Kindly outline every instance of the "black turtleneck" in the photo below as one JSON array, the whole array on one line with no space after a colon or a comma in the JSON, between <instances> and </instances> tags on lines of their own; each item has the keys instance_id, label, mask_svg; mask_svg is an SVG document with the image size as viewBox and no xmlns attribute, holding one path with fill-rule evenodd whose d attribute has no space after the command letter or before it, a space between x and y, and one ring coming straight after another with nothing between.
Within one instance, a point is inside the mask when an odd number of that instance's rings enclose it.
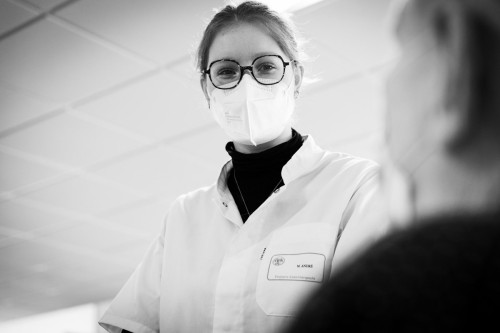
<instances>
[{"instance_id":1,"label":"black turtleneck","mask_svg":"<svg viewBox=\"0 0 500 333\"><path fill-rule=\"evenodd\" d=\"M233 142L227 143L226 150L232 158L233 168L229 174L227 183L230 191L236 203L243 221L245 222L248 218L270 195L274 190L284 185L281 175L282 168L298 150L302 145L302 136L292 128L292 138L286 142L259 153L251 154L240 153L235 150Z\"/></svg>"}]
</instances>

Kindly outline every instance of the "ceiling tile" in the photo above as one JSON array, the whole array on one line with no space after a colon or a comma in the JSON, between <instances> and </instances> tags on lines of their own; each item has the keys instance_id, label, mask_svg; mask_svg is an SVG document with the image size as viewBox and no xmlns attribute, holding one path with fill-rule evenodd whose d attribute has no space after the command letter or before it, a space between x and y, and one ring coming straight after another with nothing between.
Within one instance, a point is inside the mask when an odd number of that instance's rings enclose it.
<instances>
[{"instance_id":1,"label":"ceiling tile","mask_svg":"<svg viewBox=\"0 0 500 333\"><path fill-rule=\"evenodd\" d=\"M6 154L0 151L0 191L13 191L18 188L32 184L51 176L58 174L58 171L49 167L45 166L8 154Z\"/></svg>"},{"instance_id":2,"label":"ceiling tile","mask_svg":"<svg viewBox=\"0 0 500 333\"><path fill-rule=\"evenodd\" d=\"M178 195L202 186L210 184L215 181L214 172L214 167L210 165L205 161L189 154L176 150L160 147L160 148L142 153L120 162L116 164L111 165L96 172L97 175L131 187L143 192L161 194L170 194L175 193Z\"/></svg>"},{"instance_id":3,"label":"ceiling tile","mask_svg":"<svg viewBox=\"0 0 500 333\"><path fill-rule=\"evenodd\" d=\"M162 199L151 200L138 206L127 209L122 209L117 211L113 214L106 217L109 220L115 224L128 228L136 229L138 234L144 237L149 237L152 239L160 233L162 223L167 213L169 207L173 199L182 193L178 193L176 194L172 194L172 200Z\"/></svg>"},{"instance_id":4,"label":"ceiling tile","mask_svg":"<svg viewBox=\"0 0 500 333\"><path fill-rule=\"evenodd\" d=\"M140 146L140 142L120 133L114 133L104 128L95 125L66 113L53 117L25 130L13 134L0 140L3 145L10 147L32 154L53 160L57 162L72 166L86 166L97 162L123 153Z\"/></svg>"},{"instance_id":5,"label":"ceiling tile","mask_svg":"<svg viewBox=\"0 0 500 333\"><path fill-rule=\"evenodd\" d=\"M331 143L353 140L378 131L382 128L382 99L379 88L364 76L343 83L328 85L317 91L311 91L307 94L302 95L298 102L297 111L296 128L303 134L312 134L318 144L324 146Z\"/></svg>"},{"instance_id":6,"label":"ceiling tile","mask_svg":"<svg viewBox=\"0 0 500 333\"><path fill-rule=\"evenodd\" d=\"M37 264L50 262L54 258L60 255L60 251L52 247L46 246L46 245L30 241L24 241L24 242L8 247L0 248L0 269L2 272L1 276L4 278L10 276L14 276L18 277L25 276L30 276L38 273L32 269ZM8 280L12 282L14 280Z\"/></svg>"},{"instance_id":7,"label":"ceiling tile","mask_svg":"<svg viewBox=\"0 0 500 333\"><path fill-rule=\"evenodd\" d=\"M319 5L312 8L316 10L307 9L297 12L294 18L297 24L304 32L306 39L311 38L329 48L329 55L337 55L342 57L360 70L379 65L386 62L394 57L394 46L387 29L387 11L391 0L350 0L348 1L324 1ZM324 31L327 24L328 29Z\"/></svg>"},{"instance_id":8,"label":"ceiling tile","mask_svg":"<svg viewBox=\"0 0 500 333\"><path fill-rule=\"evenodd\" d=\"M65 243L83 248L91 246L93 251L104 251L110 248L142 239L142 237L135 236L128 232L119 232L119 228L110 229L96 224L82 223L71 228L67 228L42 237L44 242Z\"/></svg>"},{"instance_id":9,"label":"ceiling tile","mask_svg":"<svg viewBox=\"0 0 500 333\"><path fill-rule=\"evenodd\" d=\"M301 90L312 89L317 85L341 79L357 72L359 69L351 63L340 56L332 52L328 46L314 40L311 40L309 45L306 50L307 58L301 63L304 67L304 77Z\"/></svg>"},{"instance_id":10,"label":"ceiling tile","mask_svg":"<svg viewBox=\"0 0 500 333\"><path fill-rule=\"evenodd\" d=\"M382 151L384 136L384 131L380 129L372 132L364 133L357 137L348 140L340 141L333 140L323 146L331 151L338 151L348 153L352 155L370 159L380 163L382 162L382 157L383 149Z\"/></svg>"},{"instance_id":11,"label":"ceiling tile","mask_svg":"<svg viewBox=\"0 0 500 333\"><path fill-rule=\"evenodd\" d=\"M125 259L129 263L131 267L135 269L140 262L142 261L150 246L158 235L158 231L150 240L144 240L133 243L129 243L109 249L107 253L114 255L118 258ZM131 274L133 270L124 270L125 276L126 277ZM114 268L114 272L120 275L121 269ZM118 286L121 287L124 281Z\"/></svg>"},{"instance_id":12,"label":"ceiling tile","mask_svg":"<svg viewBox=\"0 0 500 333\"><path fill-rule=\"evenodd\" d=\"M20 6L15 3L8 1L0 1L0 35L16 27L32 18L36 16L36 14L31 12Z\"/></svg>"},{"instance_id":13,"label":"ceiling tile","mask_svg":"<svg viewBox=\"0 0 500 333\"><path fill-rule=\"evenodd\" d=\"M77 222L62 216L32 207L17 200L10 200L8 201L0 202L0 226L12 230L17 230L21 232L31 232L37 235L41 235L52 232L56 230L74 225Z\"/></svg>"},{"instance_id":14,"label":"ceiling tile","mask_svg":"<svg viewBox=\"0 0 500 333\"><path fill-rule=\"evenodd\" d=\"M29 3L42 10L46 11L51 9L58 5L63 3L68 0L24 0Z\"/></svg>"},{"instance_id":15,"label":"ceiling tile","mask_svg":"<svg viewBox=\"0 0 500 333\"><path fill-rule=\"evenodd\" d=\"M171 148L190 154L207 161L211 165L215 168L213 178L215 182L217 176L225 163L231 159L225 148L226 144L230 139L224 132L222 128L212 120L213 126L203 131L184 138L169 145Z\"/></svg>"},{"instance_id":16,"label":"ceiling tile","mask_svg":"<svg viewBox=\"0 0 500 333\"><path fill-rule=\"evenodd\" d=\"M127 0L110 0L106 1L94 0L80 1L60 11L56 14L88 30L131 50L159 63L168 63L185 57L194 51L193 44L197 43L205 26L205 20L213 15L212 8L222 6L221 0L174 1L154 0L143 1Z\"/></svg>"},{"instance_id":17,"label":"ceiling tile","mask_svg":"<svg viewBox=\"0 0 500 333\"><path fill-rule=\"evenodd\" d=\"M40 295L46 298L52 294L58 294L57 290L59 290L63 285L68 283L68 281L62 281L55 276L51 276L43 273L38 273L27 276L18 276L15 280L14 287L17 288L30 295L35 294L40 292L44 294Z\"/></svg>"},{"instance_id":18,"label":"ceiling tile","mask_svg":"<svg viewBox=\"0 0 500 333\"><path fill-rule=\"evenodd\" d=\"M82 259L75 262L75 260L50 272L52 274L57 278L57 274L61 274L70 281L87 283L92 282L96 282L100 283L107 278L113 278L117 275L130 275L136 267L139 262L119 252L116 257L116 261L106 259L106 260L91 258L79 257ZM123 243L124 247L128 245L137 250L136 242L127 242ZM149 242L143 240L142 243L149 245ZM106 253L108 253L109 249L106 249ZM60 272L62 270L66 271L64 273Z\"/></svg>"},{"instance_id":19,"label":"ceiling tile","mask_svg":"<svg viewBox=\"0 0 500 333\"><path fill-rule=\"evenodd\" d=\"M84 105L78 106L78 110L115 124L146 137L156 139L172 137L207 124L212 121L204 98L198 82L190 82L169 73L161 73L131 85Z\"/></svg>"},{"instance_id":20,"label":"ceiling tile","mask_svg":"<svg viewBox=\"0 0 500 333\"><path fill-rule=\"evenodd\" d=\"M55 209L69 210L78 213L95 215L102 211L110 209L141 198L140 194L94 180L80 177L75 177L65 181L42 189L23 196L23 199L32 200L43 204L47 204Z\"/></svg>"},{"instance_id":21,"label":"ceiling tile","mask_svg":"<svg viewBox=\"0 0 500 333\"><path fill-rule=\"evenodd\" d=\"M2 41L0 45L0 73L2 80L14 86L48 98L57 102L66 103L88 96L148 70L145 66L128 59L56 24L46 20L42 20Z\"/></svg>"},{"instance_id":22,"label":"ceiling tile","mask_svg":"<svg viewBox=\"0 0 500 333\"><path fill-rule=\"evenodd\" d=\"M46 100L42 100L30 95L12 90L0 85L0 132L12 127L19 125L34 118L39 117L48 112L54 110L57 106L57 104Z\"/></svg>"}]
</instances>

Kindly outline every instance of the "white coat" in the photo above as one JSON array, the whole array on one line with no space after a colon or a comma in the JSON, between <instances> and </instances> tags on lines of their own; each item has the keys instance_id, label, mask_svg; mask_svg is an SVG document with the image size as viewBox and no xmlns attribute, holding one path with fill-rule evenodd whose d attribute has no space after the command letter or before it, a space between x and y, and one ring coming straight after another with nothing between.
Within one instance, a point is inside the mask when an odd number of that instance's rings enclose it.
<instances>
[{"instance_id":1,"label":"white coat","mask_svg":"<svg viewBox=\"0 0 500 333\"><path fill-rule=\"evenodd\" d=\"M319 148L310 136L306 136L302 146L282 169L284 185L274 193L243 223L236 205L228 188L226 179L232 167L231 160L224 166L217 183L179 197L172 205L166 218L161 232L146 254L144 259L113 301L100 320L100 324L110 332L120 332L120 327L135 333L174 332L260 332L277 332L288 324L307 296L331 276L332 269L385 233L388 225L383 207L378 204L378 167L374 162L344 154L327 152Z\"/></svg>"}]
</instances>

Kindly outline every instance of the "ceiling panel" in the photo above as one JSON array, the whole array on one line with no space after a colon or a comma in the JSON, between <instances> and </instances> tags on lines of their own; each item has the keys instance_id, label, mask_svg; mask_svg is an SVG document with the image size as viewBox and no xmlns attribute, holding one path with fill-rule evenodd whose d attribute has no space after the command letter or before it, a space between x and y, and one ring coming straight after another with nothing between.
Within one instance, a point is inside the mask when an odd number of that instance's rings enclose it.
<instances>
[{"instance_id":1,"label":"ceiling panel","mask_svg":"<svg viewBox=\"0 0 500 333\"><path fill-rule=\"evenodd\" d=\"M206 124L212 121L208 113L205 99L198 83L185 80L167 72L163 72L157 75L152 76L123 88L103 97L80 106L78 106L77 110L115 124L148 138L157 139L172 137Z\"/></svg>"},{"instance_id":2,"label":"ceiling panel","mask_svg":"<svg viewBox=\"0 0 500 333\"><path fill-rule=\"evenodd\" d=\"M0 251L0 264L2 268L2 275L3 277L11 275L11 272L14 272L13 276L19 278L27 276L28 277L38 273L36 267L42 263L46 263L61 255L60 251L56 248L32 241L25 241L23 242L12 246L1 248ZM32 288L29 284L24 288ZM22 274L19 274L18 270L22 270ZM10 282L14 283L13 279L8 281Z\"/></svg>"},{"instance_id":3,"label":"ceiling panel","mask_svg":"<svg viewBox=\"0 0 500 333\"><path fill-rule=\"evenodd\" d=\"M2 80L12 85L45 97L58 102L67 103L84 97L137 75L149 69L143 64L135 62L116 53L96 43L47 20L42 20L0 42L0 73Z\"/></svg>"},{"instance_id":4,"label":"ceiling panel","mask_svg":"<svg viewBox=\"0 0 500 333\"><path fill-rule=\"evenodd\" d=\"M28 232L32 232L36 235L41 235L52 232L61 228L72 226L75 222L64 216L59 215L24 204L19 200L11 200L0 202L0 234L3 228L7 228L11 231Z\"/></svg>"},{"instance_id":5,"label":"ceiling panel","mask_svg":"<svg viewBox=\"0 0 500 333\"><path fill-rule=\"evenodd\" d=\"M59 207L63 210L69 210L84 214L96 215L100 212L122 205L128 202L140 199L141 195L136 192L116 187L110 184L99 182L94 179L75 177L65 181L23 196L23 199L31 200L54 207L56 211Z\"/></svg>"},{"instance_id":6,"label":"ceiling panel","mask_svg":"<svg viewBox=\"0 0 500 333\"><path fill-rule=\"evenodd\" d=\"M91 245L93 250L98 251L106 251L107 249L139 240L143 240L142 236L136 236L130 233L120 232L118 227L112 230L98 224L81 223L70 228L63 229L40 238L45 242L65 243L84 248ZM90 239L92 243L88 243Z\"/></svg>"},{"instance_id":7,"label":"ceiling panel","mask_svg":"<svg viewBox=\"0 0 500 333\"><path fill-rule=\"evenodd\" d=\"M371 133L379 131L382 125L380 89L364 76L347 81L323 86L321 90L311 91L301 96L297 106L297 114L296 125L299 130L313 135L317 143L324 146L328 144L331 148L337 142L350 141Z\"/></svg>"},{"instance_id":8,"label":"ceiling panel","mask_svg":"<svg viewBox=\"0 0 500 333\"><path fill-rule=\"evenodd\" d=\"M14 28L36 16L36 14L18 5L14 2L4 0L0 2L0 35Z\"/></svg>"},{"instance_id":9,"label":"ceiling panel","mask_svg":"<svg viewBox=\"0 0 500 333\"><path fill-rule=\"evenodd\" d=\"M21 187L26 186L46 178L54 176L59 173L58 171L49 167L41 165L38 163L31 162L13 155L4 153L0 150L0 191L13 191Z\"/></svg>"},{"instance_id":10,"label":"ceiling panel","mask_svg":"<svg viewBox=\"0 0 500 333\"><path fill-rule=\"evenodd\" d=\"M129 277L138 263L138 260L132 260L125 256L121 256L129 261L130 261L128 267L121 265L115 265L111 262L107 261L94 260L82 261L74 261L63 268L54 271L49 274L54 275L57 280L58 276L68 281L72 281L74 285L85 285L89 283L96 285L107 284L105 280L111 280L115 281L118 277L124 282L123 276ZM74 293L70 290L66 291L68 296ZM116 292L116 286L114 286L112 291ZM95 274L98 269L99 274Z\"/></svg>"},{"instance_id":11,"label":"ceiling panel","mask_svg":"<svg viewBox=\"0 0 500 333\"><path fill-rule=\"evenodd\" d=\"M391 0L350 0L346 1L325 1L317 5L317 10L307 9L296 13L295 22L306 31L306 37L314 38L329 48L328 56L333 55L341 56L359 70L363 70L386 62L394 57L394 44L387 30L387 10ZM325 23L329 28L325 32Z\"/></svg>"},{"instance_id":12,"label":"ceiling panel","mask_svg":"<svg viewBox=\"0 0 500 333\"><path fill-rule=\"evenodd\" d=\"M96 172L97 175L131 187L143 192L150 193L178 193L178 195L201 186L207 185L215 181L213 173L215 166L207 165L207 161L203 160L184 152L172 149L160 147L160 148L142 153L132 157L129 159L102 169Z\"/></svg>"},{"instance_id":13,"label":"ceiling panel","mask_svg":"<svg viewBox=\"0 0 500 333\"><path fill-rule=\"evenodd\" d=\"M156 232L156 235L150 239L137 242L133 243L128 243L108 250L108 253L114 255L118 258L126 260L129 265L130 269L127 269L125 265L120 265L124 268L117 268L117 263L115 262L109 264L111 270L118 274L112 277L115 283L113 287L116 293L126 280L141 261L144 257L147 251L158 235Z\"/></svg>"},{"instance_id":14,"label":"ceiling panel","mask_svg":"<svg viewBox=\"0 0 500 333\"><path fill-rule=\"evenodd\" d=\"M69 0L23 0L44 11L47 11L53 8L58 5L68 1Z\"/></svg>"},{"instance_id":15,"label":"ceiling panel","mask_svg":"<svg viewBox=\"0 0 500 333\"><path fill-rule=\"evenodd\" d=\"M350 76L359 71L359 69L341 56L332 51L330 47L315 39L311 39L308 44L305 45L306 59L302 62L304 69L304 77L301 89L303 91L310 89L314 89L318 85L324 84L324 82L329 82L338 80Z\"/></svg>"},{"instance_id":16,"label":"ceiling panel","mask_svg":"<svg viewBox=\"0 0 500 333\"><path fill-rule=\"evenodd\" d=\"M221 127L212 119L212 126L203 131L198 132L170 144L171 148L185 152L207 161L207 166L214 166L215 168L213 176L212 175L213 181L216 181L220 171L225 163L231 159L225 148L226 144L230 140ZM209 109L206 113L210 114Z\"/></svg>"},{"instance_id":17,"label":"ceiling panel","mask_svg":"<svg viewBox=\"0 0 500 333\"><path fill-rule=\"evenodd\" d=\"M90 0L79 2L60 11L57 15L107 39L111 40L124 47L134 51L158 63L169 63L188 56L194 51L193 46L201 36L200 34L206 23L205 18L210 16L212 7L220 7L221 1L210 0L198 1L178 1L152 0L146 1L124 0Z\"/></svg>"},{"instance_id":18,"label":"ceiling panel","mask_svg":"<svg viewBox=\"0 0 500 333\"><path fill-rule=\"evenodd\" d=\"M50 111L54 110L58 106L57 103L51 102L47 100L43 100L33 96L10 89L0 84L0 133L5 130L19 125L32 119L43 115Z\"/></svg>"},{"instance_id":19,"label":"ceiling panel","mask_svg":"<svg viewBox=\"0 0 500 333\"><path fill-rule=\"evenodd\" d=\"M371 132L362 134L357 137L339 141L335 140L325 144L325 148L334 151L346 152L350 154L364 158L368 158L380 163L382 162L382 157L381 150L384 138L384 131L381 129Z\"/></svg>"},{"instance_id":20,"label":"ceiling panel","mask_svg":"<svg viewBox=\"0 0 500 333\"><path fill-rule=\"evenodd\" d=\"M56 162L72 166L86 166L97 162L123 153L141 146L141 142L133 138L120 133L110 131L107 129L73 116L67 113L63 113L42 122L34 126L1 139L2 144L34 155L50 159Z\"/></svg>"},{"instance_id":21,"label":"ceiling panel","mask_svg":"<svg viewBox=\"0 0 500 333\"><path fill-rule=\"evenodd\" d=\"M120 226L137 230L137 235L140 235L144 238L149 238L151 239L160 233L161 227L164 219L167 213L168 209L174 198L162 198L160 199L152 199L142 204L115 211L115 213L111 215L106 215L106 219ZM123 250L118 245L115 249Z\"/></svg>"}]
</instances>

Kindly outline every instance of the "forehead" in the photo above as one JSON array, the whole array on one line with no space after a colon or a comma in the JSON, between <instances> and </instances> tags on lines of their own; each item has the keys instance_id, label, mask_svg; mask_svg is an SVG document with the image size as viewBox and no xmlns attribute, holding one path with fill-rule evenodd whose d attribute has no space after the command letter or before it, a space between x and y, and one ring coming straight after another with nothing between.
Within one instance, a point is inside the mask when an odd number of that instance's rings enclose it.
<instances>
[{"instance_id":1,"label":"forehead","mask_svg":"<svg viewBox=\"0 0 500 333\"><path fill-rule=\"evenodd\" d=\"M279 46L277 42L271 35L268 29L264 26L258 23L239 22L226 27L217 33L209 50L208 64L219 59L226 58L235 60L243 64L250 63L258 56L268 54L275 54L280 55L286 58L284 53Z\"/></svg>"}]
</instances>

